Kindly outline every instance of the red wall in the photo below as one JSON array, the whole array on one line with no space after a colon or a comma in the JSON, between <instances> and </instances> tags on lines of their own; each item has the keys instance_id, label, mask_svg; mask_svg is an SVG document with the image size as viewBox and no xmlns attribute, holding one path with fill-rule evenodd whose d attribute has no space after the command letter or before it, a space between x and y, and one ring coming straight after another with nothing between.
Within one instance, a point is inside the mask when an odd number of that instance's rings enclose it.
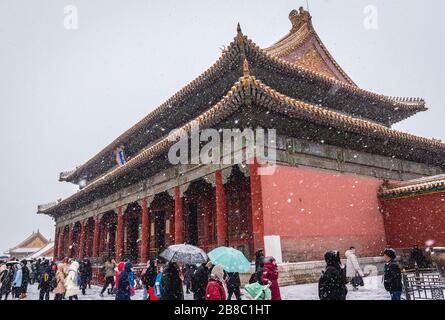
<instances>
[{"instance_id":1,"label":"red wall","mask_svg":"<svg viewBox=\"0 0 445 320\"><path fill-rule=\"evenodd\" d=\"M384 210L385 227L387 232L387 238L388 244L396 248L406 248L411 247L416 244L420 246L425 246L425 242L429 240L434 240L434 246L445 246L445 192L435 193L404 198L390 199L382 201L382 206Z\"/></svg>"},{"instance_id":2,"label":"red wall","mask_svg":"<svg viewBox=\"0 0 445 320\"><path fill-rule=\"evenodd\" d=\"M264 222L264 235L280 235L284 261L318 260L323 258L324 253L328 250L339 249L342 255L351 246L356 246L359 256L378 256L386 244L383 217L379 210L378 189L382 181L374 178L349 174L342 174L331 171L301 167L277 166L275 173L269 176L263 175L261 179L263 198Z\"/></svg>"}]
</instances>

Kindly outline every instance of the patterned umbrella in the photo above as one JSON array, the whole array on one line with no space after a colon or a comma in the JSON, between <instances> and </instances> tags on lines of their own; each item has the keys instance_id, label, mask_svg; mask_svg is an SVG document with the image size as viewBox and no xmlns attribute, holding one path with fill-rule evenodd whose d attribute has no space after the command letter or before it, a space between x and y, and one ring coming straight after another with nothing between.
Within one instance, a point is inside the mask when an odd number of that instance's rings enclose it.
<instances>
[{"instance_id":1,"label":"patterned umbrella","mask_svg":"<svg viewBox=\"0 0 445 320\"><path fill-rule=\"evenodd\" d=\"M250 262L246 258L242 252L233 248L227 247L219 247L208 253L208 257L214 265L222 265L225 271L230 272L241 272L241 273L249 271L250 267Z\"/></svg>"},{"instance_id":2,"label":"patterned umbrella","mask_svg":"<svg viewBox=\"0 0 445 320\"><path fill-rule=\"evenodd\" d=\"M200 264L206 262L208 259L206 253L201 249L195 246L190 245L186 244L180 244L178 245L174 245L170 246L161 253L160 256L170 262L176 262L180 261L186 264Z\"/></svg>"}]
</instances>

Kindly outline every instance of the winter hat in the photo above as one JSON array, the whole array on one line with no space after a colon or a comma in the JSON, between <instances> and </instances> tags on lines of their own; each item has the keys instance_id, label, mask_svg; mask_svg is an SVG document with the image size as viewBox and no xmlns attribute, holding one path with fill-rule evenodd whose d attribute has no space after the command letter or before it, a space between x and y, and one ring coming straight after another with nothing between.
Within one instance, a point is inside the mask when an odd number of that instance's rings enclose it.
<instances>
[{"instance_id":1,"label":"winter hat","mask_svg":"<svg viewBox=\"0 0 445 320\"><path fill-rule=\"evenodd\" d=\"M395 259L396 257L396 251L394 249L390 248L386 248L383 253L385 255L386 255L392 259Z\"/></svg>"}]
</instances>

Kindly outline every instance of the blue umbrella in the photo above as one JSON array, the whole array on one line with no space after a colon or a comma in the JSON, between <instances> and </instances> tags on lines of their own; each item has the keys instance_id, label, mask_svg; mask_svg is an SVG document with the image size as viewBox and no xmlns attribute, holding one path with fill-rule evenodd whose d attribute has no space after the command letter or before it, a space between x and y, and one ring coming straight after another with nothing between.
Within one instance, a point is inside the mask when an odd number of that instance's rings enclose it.
<instances>
[{"instance_id":1,"label":"blue umbrella","mask_svg":"<svg viewBox=\"0 0 445 320\"><path fill-rule=\"evenodd\" d=\"M209 260L215 265L219 265L223 266L224 270L228 272L248 272L250 268L250 262L246 258L242 252L233 248L227 247L219 247L208 253Z\"/></svg>"}]
</instances>

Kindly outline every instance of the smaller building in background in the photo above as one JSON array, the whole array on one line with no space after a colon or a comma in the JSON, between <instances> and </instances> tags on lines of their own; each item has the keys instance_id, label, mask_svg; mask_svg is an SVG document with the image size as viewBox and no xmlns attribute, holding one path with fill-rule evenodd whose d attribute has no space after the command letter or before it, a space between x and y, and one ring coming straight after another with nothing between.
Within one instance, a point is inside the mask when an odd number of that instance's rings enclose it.
<instances>
[{"instance_id":1,"label":"smaller building in background","mask_svg":"<svg viewBox=\"0 0 445 320\"><path fill-rule=\"evenodd\" d=\"M388 244L394 248L405 249L410 248L416 245L420 247L440 246L441 247L445 246L445 175L439 175L406 181L398 181L388 182L383 185L380 192L381 206L384 216L387 239Z\"/></svg>"},{"instance_id":2,"label":"smaller building in background","mask_svg":"<svg viewBox=\"0 0 445 320\"><path fill-rule=\"evenodd\" d=\"M27 260L32 260L43 259L52 260L54 257L54 241L50 241L47 245L41 248L41 249L34 253L30 255L25 258Z\"/></svg>"},{"instance_id":3,"label":"smaller building in background","mask_svg":"<svg viewBox=\"0 0 445 320\"><path fill-rule=\"evenodd\" d=\"M48 241L37 229L37 232L33 232L30 236L14 247L5 252L6 255L8 255L12 258L21 259L25 258L39 251L50 243L49 239Z\"/></svg>"}]
</instances>

